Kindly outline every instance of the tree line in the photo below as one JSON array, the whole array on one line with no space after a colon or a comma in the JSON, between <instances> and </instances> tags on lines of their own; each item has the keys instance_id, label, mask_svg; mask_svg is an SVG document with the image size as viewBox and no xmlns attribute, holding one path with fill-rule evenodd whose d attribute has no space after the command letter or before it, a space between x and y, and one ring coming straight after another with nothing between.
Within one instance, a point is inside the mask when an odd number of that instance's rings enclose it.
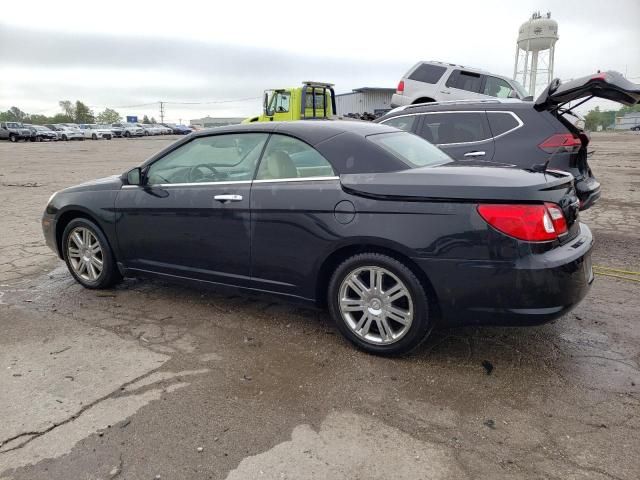
<instances>
[{"instance_id":1,"label":"tree line","mask_svg":"<svg viewBox=\"0 0 640 480\"><path fill-rule=\"evenodd\" d=\"M62 111L52 116L48 116L40 114L30 114L23 111L14 105L7 111L0 112L0 121L12 121L37 125L67 123L88 124L98 123L99 124L107 124L118 123L122 121L121 115L113 109L107 108L103 111L96 114L87 105L80 101L72 102L68 100L63 100L58 103ZM157 123L155 118L144 115L142 123L147 124Z\"/></svg>"},{"instance_id":2,"label":"tree line","mask_svg":"<svg viewBox=\"0 0 640 480\"><path fill-rule=\"evenodd\" d=\"M606 129L615 124L615 118L619 117L631 112L640 112L640 105L636 105L632 106L623 106L618 110L611 110L603 111L597 106L585 115L585 129L592 131L597 131L599 127Z\"/></svg>"}]
</instances>

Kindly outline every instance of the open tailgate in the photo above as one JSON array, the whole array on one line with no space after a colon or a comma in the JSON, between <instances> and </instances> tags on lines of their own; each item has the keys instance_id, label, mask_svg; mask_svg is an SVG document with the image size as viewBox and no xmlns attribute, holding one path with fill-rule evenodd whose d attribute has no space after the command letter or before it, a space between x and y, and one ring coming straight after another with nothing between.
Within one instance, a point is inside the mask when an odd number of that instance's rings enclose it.
<instances>
[{"instance_id":1,"label":"open tailgate","mask_svg":"<svg viewBox=\"0 0 640 480\"><path fill-rule=\"evenodd\" d=\"M567 102L587 97L598 97L631 106L640 102L640 85L629 81L616 71L606 71L583 77L563 83L558 79L553 80L536 100L534 106L538 110L552 110Z\"/></svg>"}]
</instances>

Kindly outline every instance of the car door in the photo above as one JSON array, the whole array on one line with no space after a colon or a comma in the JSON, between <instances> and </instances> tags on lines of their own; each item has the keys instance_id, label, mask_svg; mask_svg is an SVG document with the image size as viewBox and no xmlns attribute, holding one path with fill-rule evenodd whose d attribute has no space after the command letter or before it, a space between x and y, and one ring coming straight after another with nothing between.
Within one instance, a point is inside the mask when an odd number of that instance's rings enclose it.
<instances>
[{"instance_id":1,"label":"car door","mask_svg":"<svg viewBox=\"0 0 640 480\"><path fill-rule=\"evenodd\" d=\"M127 267L138 270L241 286L249 284L250 266L250 187L258 159L269 134L263 133L228 133L195 138L181 145L155 161L143 171L143 186L124 186L116 200L118 218L116 227L119 249Z\"/></svg>"},{"instance_id":2,"label":"car door","mask_svg":"<svg viewBox=\"0 0 640 480\"><path fill-rule=\"evenodd\" d=\"M417 134L439 147L455 160L464 161L492 161L495 152L494 141L488 123L486 113L482 111L449 111L447 112L437 112L422 114L421 122L418 126Z\"/></svg>"},{"instance_id":3,"label":"car door","mask_svg":"<svg viewBox=\"0 0 640 480\"><path fill-rule=\"evenodd\" d=\"M339 236L334 229L340 226L334 213L345 196L339 181L328 161L312 147L298 139L280 134L272 134L266 147L252 189L251 198L252 220L251 275L255 286L260 289L307 298L314 298L312 277L317 265L318 259Z\"/></svg>"},{"instance_id":4,"label":"car door","mask_svg":"<svg viewBox=\"0 0 640 480\"><path fill-rule=\"evenodd\" d=\"M519 98L518 92L505 80L491 75L485 75L482 84L482 93L487 96L506 99L507 98Z\"/></svg>"}]
</instances>

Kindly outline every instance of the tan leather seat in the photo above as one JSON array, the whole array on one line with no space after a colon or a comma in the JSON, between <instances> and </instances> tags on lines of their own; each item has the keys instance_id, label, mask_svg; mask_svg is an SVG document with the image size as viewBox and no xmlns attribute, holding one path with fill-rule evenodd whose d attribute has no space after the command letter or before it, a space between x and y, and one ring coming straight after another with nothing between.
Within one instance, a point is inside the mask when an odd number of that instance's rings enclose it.
<instances>
[{"instance_id":1,"label":"tan leather seat","mask_svg":"<svg viewBox=\"0 0 640 480\"><path fill-rule=\"evenodd\" d=\"M298 171L289 155L283 151L276 151L269 153L265 160L265 169L260 168L265 173L260 177L268 179L293 178L298 177Z\"/></svg>"}]
</instances>

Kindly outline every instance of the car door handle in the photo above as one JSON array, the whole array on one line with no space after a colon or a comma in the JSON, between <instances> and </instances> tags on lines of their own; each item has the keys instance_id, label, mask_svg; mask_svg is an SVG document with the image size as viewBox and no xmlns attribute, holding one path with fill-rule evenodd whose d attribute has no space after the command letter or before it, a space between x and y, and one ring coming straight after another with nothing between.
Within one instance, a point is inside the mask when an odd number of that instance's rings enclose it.
<instances>
[{"instance_id":1,"label":"car door handle","mask_svg":"<svg viewBox=\"0 0 640 480\"><path fill-rule=\"evenodd\" d=\"M220 195L216 195L214 196L214 200L216 200L222 203L236 202L244 200L242 195L232 194L222 194Z\"/></svg>"},{"instance_id":2,"label":"car door handle","mask_svg":"<svg viewBox=\"0 0 640 480\"><path fill-rule=\"evenodd\" d=\"M486 152L484 151L472 151L464 154L464 157L476 157L485 156Z\"/></svg>"},{"instance_id":3,"label":"car door handle","mask_svg":"<svg viewBox=\"0 0 640 480\"><path fill-rule=\"evenodd\" d=\"M448 91L440 91L440 93L446 94L450 94L452 92Z\"/></svg>"}]
</instances>

